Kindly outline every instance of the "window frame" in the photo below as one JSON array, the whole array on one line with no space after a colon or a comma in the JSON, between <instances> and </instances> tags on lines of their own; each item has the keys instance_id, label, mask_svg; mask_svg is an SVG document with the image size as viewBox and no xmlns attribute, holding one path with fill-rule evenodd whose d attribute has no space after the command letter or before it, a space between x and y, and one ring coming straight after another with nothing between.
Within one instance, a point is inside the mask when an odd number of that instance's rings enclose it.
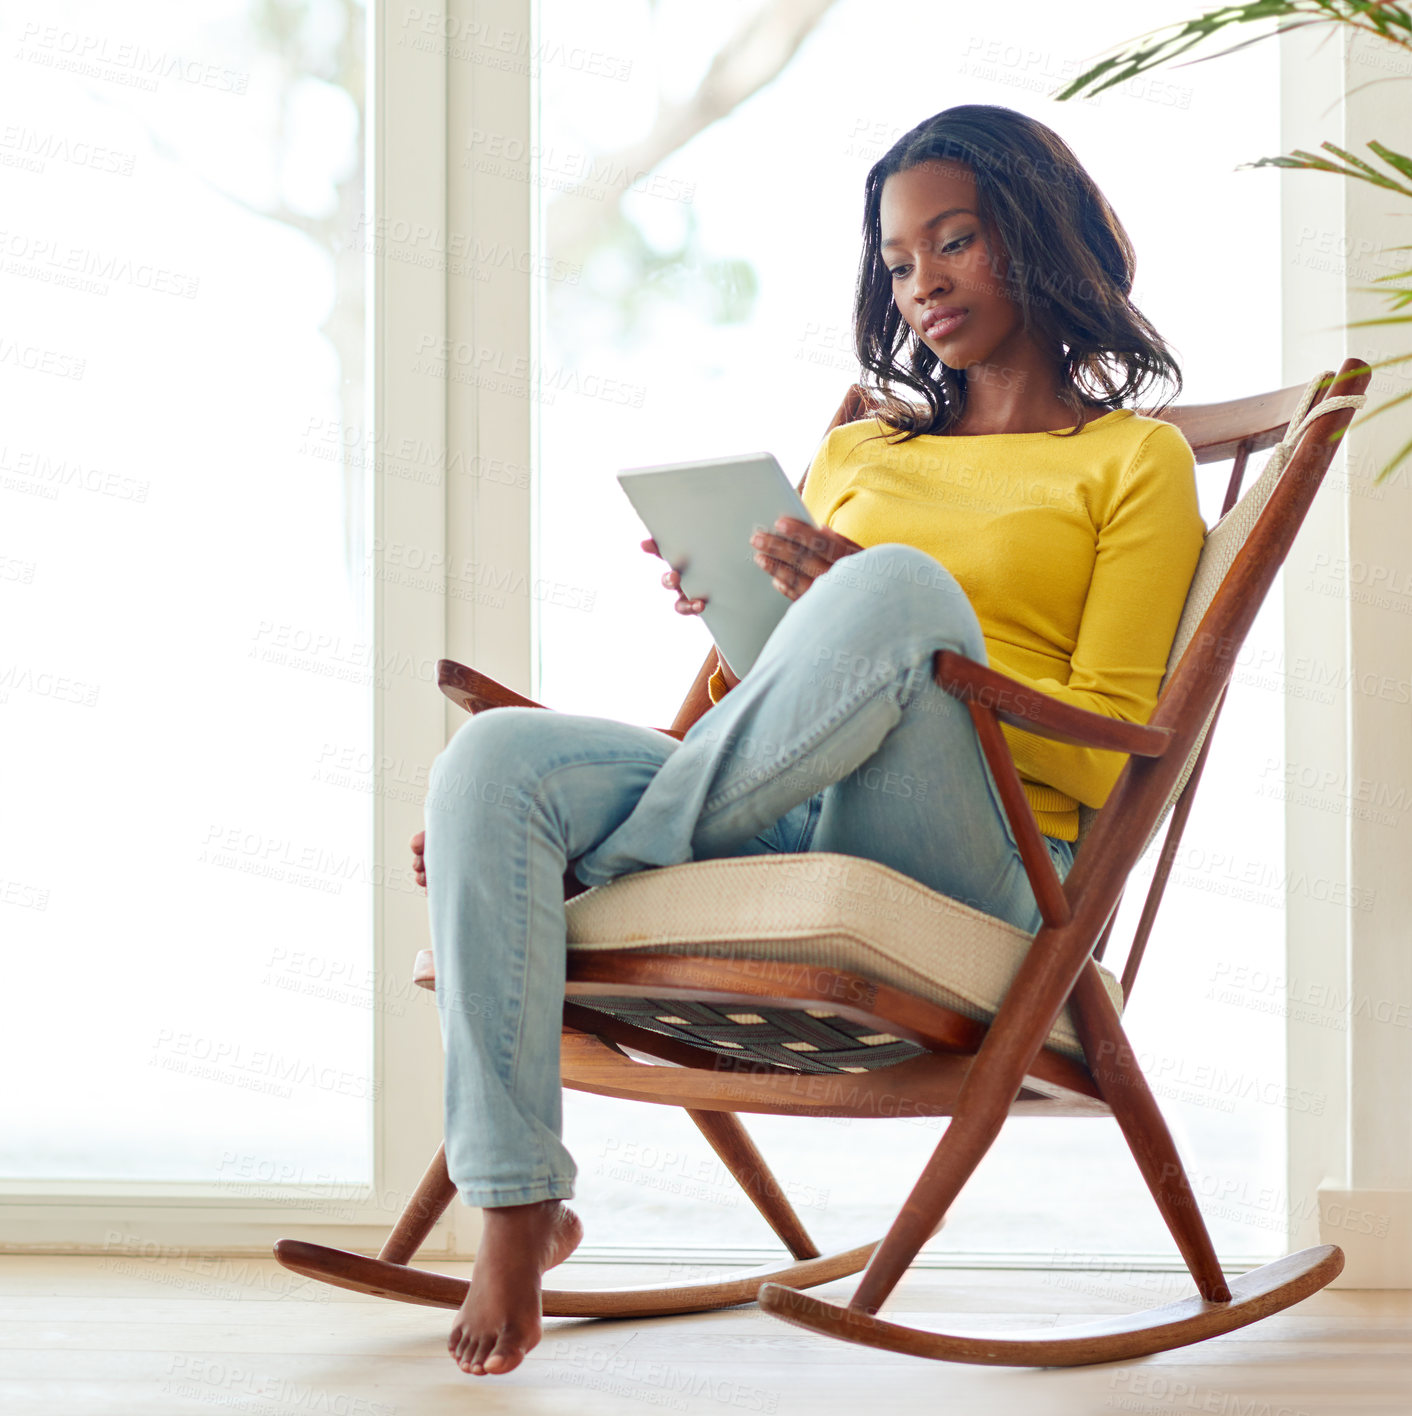
<instances>
[{"instance_id":1,"label":"window frame","mask_svg":"<svg viewBox=\"0 0 1412 1416\"><path fill-rule=\"evenodd\" d=\"M530 0L454 0L436 16L400 0L368 0L367 168L368 394L365 423L374 429L378 471L370 489L373 634L378 657L390 666L373 693L374 881L403 880L410 865L407 841L422 823L422 806L389 789L387 763L430 763L465 716L436 690L435 663L445 656L476 664L509 684L529 688L529 594L482 604L449 596L402 583L389 571L398 547L415 546L444 568L484 563L491 555L528 576L531 487L482 483L472 472L493 456L529 467L530 401L517 390L419 374L416 362L448 352L447 372L458 369L455 351L493 338L510 362L529 352L531 281L526 262L491 262L465 276L457 233L527 251L533 207L530 184L485 178L461 160L451 134L493 117L500 130L528 143L531 136L531 74L475 62L492 54L492 44L468 36L530 36ZM373 1009L372 1183L365 1185L292 1185L104 1180L0 1181L0 1251L87 1251L188 1263L194 1253L264 1253L282 1235L375 1252L415 1188L442 1137L441 1042L433 998L418 992L413 1008ZM422 892L378 884L373 891L374 998L402 997L416 952L430 943ZM447 469L439 484L383 475L384 456L404 440L445 445ZM474 1252L478 1213L455 1203L427 1241L426 1252L446 1256ZM405 244L385 239L395 221L412 223L415 259L387 258Z\"/></svg>"}]
</instances>

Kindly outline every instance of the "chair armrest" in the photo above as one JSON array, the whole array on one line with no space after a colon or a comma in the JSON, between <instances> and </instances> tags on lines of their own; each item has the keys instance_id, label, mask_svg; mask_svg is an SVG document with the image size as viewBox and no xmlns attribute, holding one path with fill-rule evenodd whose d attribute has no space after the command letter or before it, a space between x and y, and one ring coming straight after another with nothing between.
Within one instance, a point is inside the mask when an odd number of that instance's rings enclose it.
<instances>
[{"instance_id":1,"label":"chair armrest","mask_svg":"<svg viewBox=\"0 0 1412 1416\"><path fill-rule=\"evenodd\" d=\"M1165 752L1173 736L1172 729L1129 723L1066 704L953 651L941 650L936 655L935 681L947 692L962 701L990 709L1000 721L1047 738L1093 748L1118 751L1144 757L1159 757Z\"/></svg>"},{"instance_id":2,"label":"chair armrest","mask_svg":"<svg viewBox=\"0 0 1412 1416\"><path fill-rule=\"evenodd\" d=\"M517 707L548 708L512 690L486 675L452 660L442 658L437 665L437 682L443 693L464 710L473 714L490 708ZM655 729L679 740L685 732L673 729Z\"/></svg>"},{"instance_id":3,"label":"chair armrest","mask_svg":"<svg viewBox=\"0 0 1412 1416\"><path fill-rule=\"evenodd\" d=\"M514 706L541 708L545 706L523 696L485 675L453 660L443 659L437 662L437 682L443 693L460 707L473 714L489 708Z\"/></svg>"},{"instance_id":4,"label":"chair armrest","mask_svg":"<svg viewBox=\"0 0 1412 1416\"><path fill-rule=\"evenodd\" d=\"M1123 722L1065 704L955 652L942 650L936 654L934 675L939 687L966 705L995 782L1044 922L1051 926L1062 926L1071 919L1070 906L1041 834L1008 745L1000 729L1001 722L1059 741L1148 757L1162 756L1174 736L1171 730Z\"/></svg>"}]
</instances>

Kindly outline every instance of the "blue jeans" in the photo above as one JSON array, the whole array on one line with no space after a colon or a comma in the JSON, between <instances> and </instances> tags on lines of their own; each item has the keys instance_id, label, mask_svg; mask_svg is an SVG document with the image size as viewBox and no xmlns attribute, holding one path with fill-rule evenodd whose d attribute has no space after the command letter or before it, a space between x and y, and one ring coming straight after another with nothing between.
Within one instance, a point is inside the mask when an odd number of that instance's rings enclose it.
<instances>
[{"instance_id":1,"label":"blue jeans","mask_svg":"<svg viewBox=\"0 0 1412 1416\"><path fill-rule=\"evenodd\" d=\"M982 630L962 589L937 560L911 546L884 543L838 561L790 606L745 679L678 741L652 729L601 718L517 707L484 711L464 723L432 765L425 811L428 902L446 1066L444 1118L448 1173L466 1204L494 1207L572 1196L576 1166L562 1143L559 1041L566 969L565 870L593 887L637 870L717 857L818 850L869 858L1031 932L1039 928L1039 912L968 712L932 679L934 654L945 647L985 663ZM1073 862L1070 844L1050 837L1049 851L1062 878Z\"/></svg>"}]
</instances>

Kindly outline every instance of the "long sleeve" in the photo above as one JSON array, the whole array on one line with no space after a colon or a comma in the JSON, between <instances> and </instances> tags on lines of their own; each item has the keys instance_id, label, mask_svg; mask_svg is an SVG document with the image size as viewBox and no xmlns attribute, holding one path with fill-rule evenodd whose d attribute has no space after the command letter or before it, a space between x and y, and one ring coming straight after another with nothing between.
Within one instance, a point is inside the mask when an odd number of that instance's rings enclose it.
<instances>
[{"instance_id":1,"label":"long sleeve","mask_svg":"<svg viewBox=\"0 0 1412 1416\"><path fill-rule=\"evenodd\" d=\"M1054 677L1032 677L1006 669L1037 691L1086 710L1133 723L1147 723L1155 704L1171 645L1203 543L1204 529L1198 509L1191 448L1175 428L1161 423L1141 443L1098 534L1093 569L1066 682ZM1007 726L1004 730L1021 776L1047 785L1090 807L1102 806L1127 760L1124 754L1087 749L1039 737Z\"/></svg>"}]
</instances>

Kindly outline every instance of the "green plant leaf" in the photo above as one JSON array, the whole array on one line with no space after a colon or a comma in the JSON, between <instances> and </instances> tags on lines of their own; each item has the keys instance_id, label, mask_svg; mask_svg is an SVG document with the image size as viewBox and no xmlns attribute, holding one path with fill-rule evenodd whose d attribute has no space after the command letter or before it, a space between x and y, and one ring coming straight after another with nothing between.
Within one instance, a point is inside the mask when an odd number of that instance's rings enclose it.
<instances>
[{"instance_id":1,"label":"green plant leaf","mask_svg":"<svg viewBox=\"0 0 1412 1416\"><path fill-rule=\"evenodd\" d=\"M1356 166L1342 166L1316 154L1298 148L1290 155L1262 158L1250 163L1239 164L1237 170L1264 167L1290 168L1330 172L1342 176L1356 178L1412 198L1412 187L1384 175L1367 163L1353 155L1346 153L1334 144L1326 142L1320 146L1343 157Z\"/></svg>"},{"instance_id":2,"label":"green plant leaf","mask_svg":"<svg viewBox=\"0 0 1412 1416\"><path fill-rule=\"evenodd\" d=\"M1391 150L1377 140L1370 140L1367 146L1386 163L1407 177L1412 178L1412 158L1404 154Z\"/></svg>"},{"instance_id":3,"label":"green plant leaf","mask_svg":"<svg viewBox=\"0 0 1412 1416\"><path fill-rule=\"evenodd\" d=\"M1393 4L1388 0L1253 0L1249 3L1222 7L1183 23L1152 30L1120 45L1117 52L1100 60L1052 96L1059 102L1077 96L1094 96L1158 65L1169 63L1195 45L1228 26L1279 18L1290 22L1276 25L1270 32L1185 62L1196 63L1219 57L1246 46L1312 24L1340 24L1403 48L1412 49L1412 15L1406 6Z\"/></svg>"},{"instance_id":4,"label":"green plant leaf","mask_svg":"<svg viewBox=\"0 0 1412 1416\"><path fill-rule=\"evenodd\" d=\"M1320 146L1326 150L1332 152L1338 157L1365 173L1373 180L1382 181L1390 180L1370 164L1353 154L1331 142L1325 141Z\"/></svg>"}]
</instances>

